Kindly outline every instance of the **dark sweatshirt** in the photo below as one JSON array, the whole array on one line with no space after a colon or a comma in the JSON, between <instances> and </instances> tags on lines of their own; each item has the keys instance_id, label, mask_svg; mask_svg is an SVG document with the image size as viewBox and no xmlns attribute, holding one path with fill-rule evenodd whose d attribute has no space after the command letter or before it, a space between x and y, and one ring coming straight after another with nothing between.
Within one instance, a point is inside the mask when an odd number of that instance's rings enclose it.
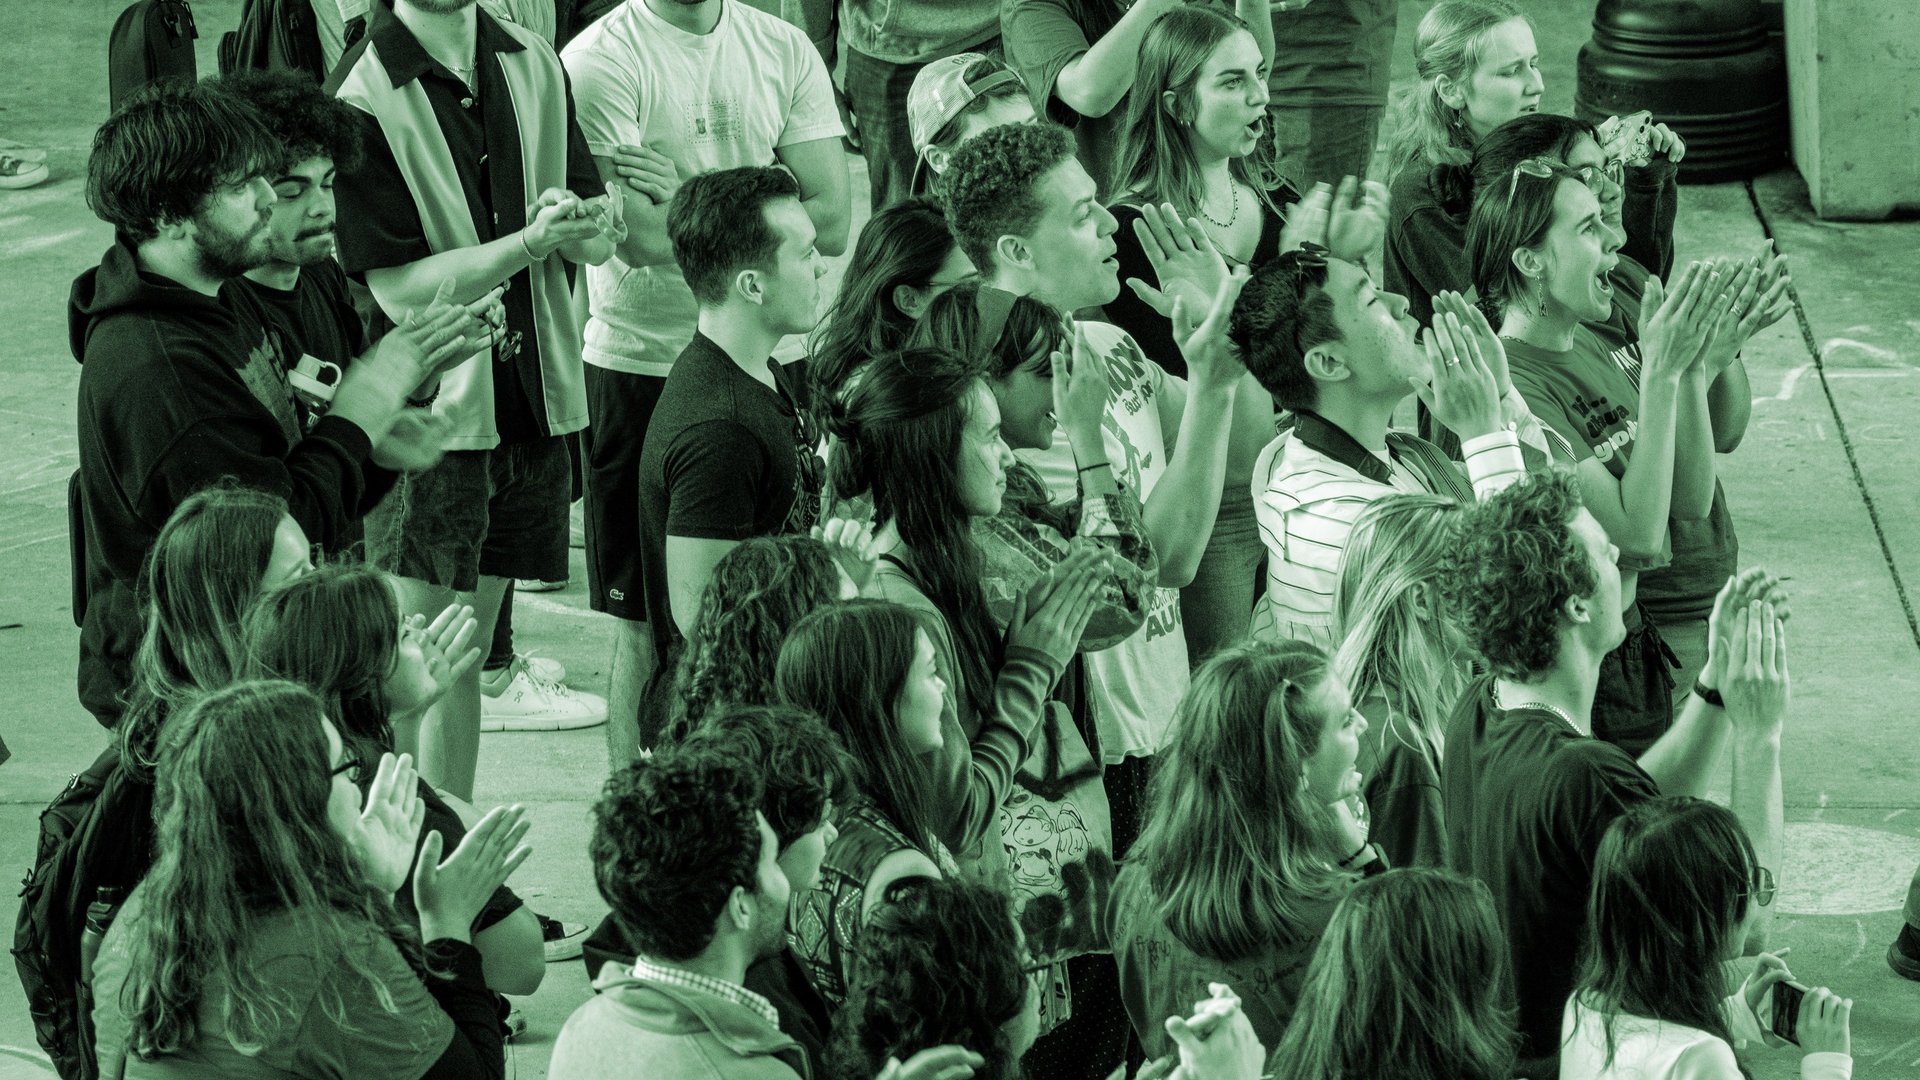
<instances>
[{"instance_id":1,"label":"dark sweatshirt","mask_svg":"<svg viewBox=\"0 0 1920 1080\"><path fill-rule=\"evenodd\" d=\"M106 727L117 723L141 626L134 594L145 556L174 509L190 494L223 480L281 495L309 539L331 550L391 486L394 474L370 464L370 438L356 424L336 417L321 417L303 434L308 419L287 388L286 367L300 352L269 326L266 314L248 289L229 286L215 299L137 267L133 249L122 239L107 251L100 265L77 278L70 293L70 348L83 365L78 394L79 469L69 494L77 579L75 616L82 629L78 684L81 701Z\"/></svg>"}]
</instances>

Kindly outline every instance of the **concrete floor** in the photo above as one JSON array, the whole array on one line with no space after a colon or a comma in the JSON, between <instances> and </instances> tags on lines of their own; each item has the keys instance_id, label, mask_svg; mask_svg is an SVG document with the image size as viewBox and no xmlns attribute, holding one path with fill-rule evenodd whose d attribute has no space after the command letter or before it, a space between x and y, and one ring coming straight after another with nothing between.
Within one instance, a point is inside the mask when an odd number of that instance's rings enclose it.
<instances>
[{"instance_id":1,"label":"concrete floor","mask_svg":"<svg viewBox=\"0 0 1920 1080\"><path fill-rule=\"evenodd\" d=\"M1789 845L1779 934L1800 977L1854 997L1857 1076L1920 1076L1920 987L1890 975L1881 954L1900 924L1897 908L1920 851L1920 772L1907 708L1920 699L1919 638L1897 576L1920 574L1920 529L1911 470L1920 462L1907 428L1919 397L1920 224L1844 225L1813 221L1799 177L1783 170L1753 184L1686 189L1679 227L1682 258L1748 254L1770 229L1792 261L1805 320L1776 325L1746 352L1756 403L1748 442L1721 466L1743 542L1743 561L1793 575L1795 707L1786 742ZM0 1L0 139L50 148L54 179L32 190L0 193L0 305L9 317L0 352L0 688L15 704L0 720L14 758L0 769L0 864L25 870L39 808L100 749L102 733L73 701L72 676L77 634L69 614L63 485L75 461L73 407L77 370L68 353L64 302L70 278L95 261L110 237L83 205L86 145L105 111L104 40L120 0ZM514 882L543 912L571 920L596 920L604 910L593 890L584 852L587 805L605 770L600 732L487 735L479 769L482 803L519 801L533 808L535 855ZM565 661L575 686L604 690L609 633L576 584L564 592L519 599L516 620L521 645ZM554 964L540 993L523 1003L533 1029L514 1050L511 1076L543 1077L553 1033L588 992L582 966ZM1549 81L1548 108L1568 111L1575 51L1586 36L1589 5L1530 0ZM51 1075L33 1042L17 983L0 975L0 1078ZM199 0L203 72L213 71L212 41L237 22L238 0ZM1406 77L1411 30L1427 3L1403 2L1396 72ZM1797 1076L1797 1057L1771 1054L1753 1062L1759 1078ZM0 901L0 925L10 924L14 904ZM856 161L855 191L866 190Z\"/></svg>"}]
</instances>

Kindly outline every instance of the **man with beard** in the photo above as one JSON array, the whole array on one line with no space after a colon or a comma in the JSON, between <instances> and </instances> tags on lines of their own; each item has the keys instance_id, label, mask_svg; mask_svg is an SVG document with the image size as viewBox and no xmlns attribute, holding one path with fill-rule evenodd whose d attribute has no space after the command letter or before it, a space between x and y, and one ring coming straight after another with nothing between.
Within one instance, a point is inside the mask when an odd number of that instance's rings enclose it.
<instances>
[{"instance_id":1,"label":"man with beard","mask_svg":"<svg viewBox=\"0 0 1920 1080\"><path fill-rule=\"evenodd\" d=\"M83 366L78 395L79 470L69 490L76 579L75 613L82 626L79 686L82 703L107 727L116 724L140 627L133 591L145 553L178 503L211 483L230 482L280 493L306 536L324 549L335 549L394 482L392 472L438 450L421 442L431 431L416 424L397 424L409 395L458 349L472 319L461 309L437 303L354 365L340 382L324 416L294 397L286 373L299 354L249 290L222 286L267 260L273 191L265 175L281 155L277 141L250 108L213 84L160 85L128 102L98 129L88 163L88 205L116 230L116 238L99 265L75 280L70 299L70 345Z\"/></svg>"},{"instance_id":2,"label":"man with beard","mask_svg":"<svg viewBox=\"0 0 1920 1080\"><path fill-rule=\"evenodd\" d=\"M750 764L709 746L673 747L614 773L595 807L590 852L597 885L620 931L639 953L632 965L607 963L594 982L596 995L572 1014L556 1040L547 1076L555 1080L625 1076L748 1078L786 1080L809 1075L799 1044L780 1030L778 1013L768 999L744 986L749 966L779 953L785 948L790 883L778 859L779 838L762 812L763 781Z\"/></svg>"}]
</instances>

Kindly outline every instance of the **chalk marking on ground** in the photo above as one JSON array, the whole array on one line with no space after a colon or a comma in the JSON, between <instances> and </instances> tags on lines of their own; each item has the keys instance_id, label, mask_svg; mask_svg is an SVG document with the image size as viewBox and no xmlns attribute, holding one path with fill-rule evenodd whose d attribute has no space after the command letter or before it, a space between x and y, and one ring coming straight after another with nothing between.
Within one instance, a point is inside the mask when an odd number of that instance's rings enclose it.
<instances>
[{"instance_id":1,"label":"chalk marking on ground","mask_svg":"<svg viewBox=\"0 0 1920 1080\"><path fill-rule=\"evenodd\" d=\"M0 554L6 553L53 540L64 538L67 534L63 531L21 541L4 546L0 546Z\"/></svg>"},{"instance_id":2,"label":"chalk marking on ground","mask_svg":"<svg viewBox=\"0 0 1920 1080\"><path fill-rule=\"evenodd\" d=\"M84 235L83 230L76 229L57 234L12 241L0 246L0 255L15 257L27 255L72 241Z\"/></svg>"},{"instance_id":3,"label":"chalk marking on ground","mask_svg":"<svg viewBox=\"0 0 1920 1080\"><path fill-rule=\"evenodd\" d=\"M1772 401L1789 401L1793 398L1801 380L1813 368L1812 364L1802 364L1783 373L1780 389L1774 394L1753 397L1754 405ZM1830 379L1869 379L1904 378L1916 373L1910 367L1890 370L1877 370L1835 371L1827 373Z\"/></svg>"},{"instance_id":4,"label":"chalk marking on ground","mask_svg":"<svg viewBox=\"0 0 1920 1080\"><path fill-rule=\"evenodd\" d=\"M525 607L544 612L578 618L590 618L600 614L588 608L584 608L558 602L533 594L515 592L514 601L516 609Z\"/></svg>"},{"instance_id":5,"label":"chalk marking on ground","mask_svg":"<svg viewBox=\"0 0 1920 1080\"><path fill-rule=\"evenodd\" d=\"M1823 791L1819 793L1817 800L1818 804L1812 815L1815 820L1822 818L1830 800L1829 794Z\"/></svg>"},{"instance_id":6,"label":"chalk marking on ground","mask_svg":"<svg viewBox=\"0 0 1920 1080\"><path fill-rule=\"evenodd\" d=\"M1868 944L1867 934L1864 921L1856 918L1854 921L1856 930L1856 947L1842 965L1843 968L1850 967L1865 954Z\"/></svg>"},{"instance_id":7,"label":"chalk marking on ground","mask_svg":"<svg viewBox=\"0 0 1920 1080\"><path fill-rule=\"evenodd\" d=\"M50 1058L43 1052L36 1048L18 1047L6 1044L0 1044L0 1054L18 1058L38 1066L48 1073L54 1072Z\"/></svg>"},{"instance_id":8,"label":"chalk marking on ground","mask_svg":"<svg viewBox=\"0 0 1920 1080\"><path fill-rule=\"evenodd\" d=\"M1888 1060L1920 1043L1920 1036L1917 1036L1885 1052L1876 1060L1874 1064L1885 1064Z\"/></svg>"},{"instance_id":9,"label":"chalk marking on ground","mask_svg":"<svg viewBox=\"0 0 1920 1080\"><path fill-rule=\"evenodd\" d=\"M1897 909L1903 903L1915 866L1920 864L1920 838L1868 827L1819 822L1789 822L1785 826L1783 863L1795 871L1783 876L1778 904L1781 912L1797 915L1860 916Z\"/></svg>"},{"instance_id":10,"label":"chalk marking on ground","mask_svg":"<svg viewBox=\"0 0 1920 1080\"><path fill-rule=\"evenodd\" d=\"M1908 808L1901 808L1888 813L1883 819L1883 823L1890 822L1908 812Z\"/></svg>"}]
</instances>

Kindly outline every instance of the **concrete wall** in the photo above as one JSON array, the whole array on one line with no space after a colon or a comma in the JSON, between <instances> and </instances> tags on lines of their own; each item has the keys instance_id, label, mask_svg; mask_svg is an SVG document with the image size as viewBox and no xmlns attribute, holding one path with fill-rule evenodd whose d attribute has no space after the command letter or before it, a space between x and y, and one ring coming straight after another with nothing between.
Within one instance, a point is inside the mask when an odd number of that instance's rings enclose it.
<instances>
[{"instance_id":1,"label":"concrete wall","mask_svg":"<svg viewBox=\"0 0 1920 1080\"><path fill-rule=\"evenodd\" d=\"M1794 160L1807 183L1813 208L1823 218L1878 220L1900 209L1920 210L1920 5L1909 0L1785 0L1785 15Z\"/></svg>"}]
</instances>

